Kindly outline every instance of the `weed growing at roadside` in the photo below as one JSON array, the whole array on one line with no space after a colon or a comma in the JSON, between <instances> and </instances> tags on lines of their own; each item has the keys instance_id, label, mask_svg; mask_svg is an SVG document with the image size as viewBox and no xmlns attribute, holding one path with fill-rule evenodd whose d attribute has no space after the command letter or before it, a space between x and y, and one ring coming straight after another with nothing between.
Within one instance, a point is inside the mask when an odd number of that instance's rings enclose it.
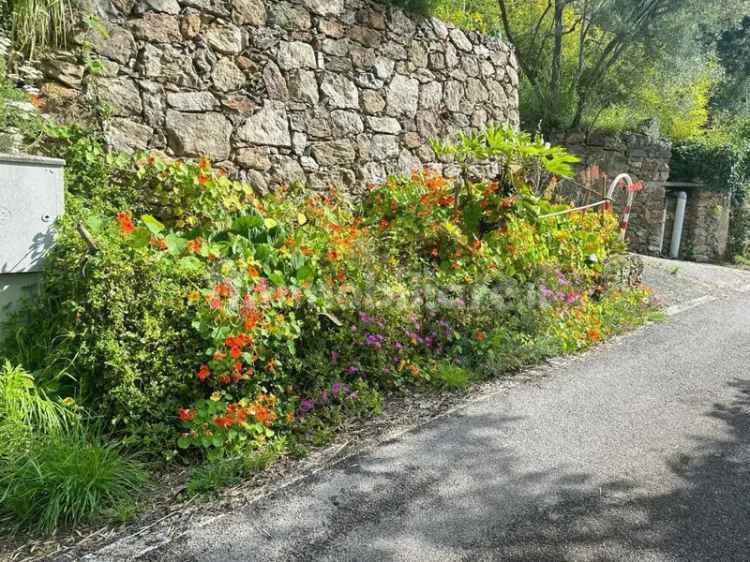
<instances>
[{"instance_id":1,"label":"weed growing at roadside","mask_svg":"<svg viewBox=\"0 0 750 562\"><path fill-rule=\"evenodd\" d=\"M434 382L437 387L453 390L459 390L466 389L472 381L473 377L471 372L463 368L448 364L442 364L438 366Z\"/></svg>"}]
</instances>

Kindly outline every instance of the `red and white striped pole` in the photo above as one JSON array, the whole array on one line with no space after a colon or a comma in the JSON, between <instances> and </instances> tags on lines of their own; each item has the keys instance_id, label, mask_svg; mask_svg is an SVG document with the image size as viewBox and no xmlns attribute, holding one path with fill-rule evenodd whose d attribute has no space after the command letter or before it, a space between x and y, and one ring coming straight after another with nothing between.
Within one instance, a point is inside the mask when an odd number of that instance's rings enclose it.
<instances>
[{"instance_id":1,"label":"red and white striped pole","mask_svg":"<svg viewBox=\"0 0 750 562\"><path fill-rule=\"evenodd\" d=\"M623 211L620 223L621 230L620 239L624 240L629 225L629 221L635 194L642 189L642 185L634 183L629 174L624 173L617 176L613 181L610 186L607 197L610 203L614 200L614 194L617 187L624 181L628 194L626 205Z\"/></svg>"}]
</instances>

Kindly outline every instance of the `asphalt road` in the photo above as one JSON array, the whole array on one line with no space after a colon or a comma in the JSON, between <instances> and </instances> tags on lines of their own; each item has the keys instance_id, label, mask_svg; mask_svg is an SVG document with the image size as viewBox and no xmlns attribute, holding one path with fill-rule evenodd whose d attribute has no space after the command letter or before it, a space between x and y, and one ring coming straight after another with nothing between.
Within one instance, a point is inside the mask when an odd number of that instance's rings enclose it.
<instances>
[{"instance_id":1,"label":"asphalt road","mask_svg":"<svg viewBox=\"0 0 750 562\"><path fill-rule=\"evenodd\" d=\"M687 310L551 370L546 378L491 395L421 429L347 460L269 498L211 522L146 555L148 560L169 562L184 561L454 561L746 561L750 560L750 293L725 288L718 299Z\"/></svg>"}]
</instances>

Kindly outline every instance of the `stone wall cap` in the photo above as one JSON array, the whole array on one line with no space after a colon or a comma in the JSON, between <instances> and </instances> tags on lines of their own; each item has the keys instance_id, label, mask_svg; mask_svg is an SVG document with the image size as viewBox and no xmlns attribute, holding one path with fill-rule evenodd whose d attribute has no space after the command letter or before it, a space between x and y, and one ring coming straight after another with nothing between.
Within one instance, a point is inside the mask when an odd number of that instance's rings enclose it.
<instances>
[{"instance_id":1,"label":"stone wall cap","mask_svg":"<svg viewBox=\"0 0 750 562\"><path fill-rule=\"evenodd\" d=\"M0 163L14 163L30 165L42 165L52 167L64 167L65 163L63 159L45 157L41 156L24 154L10 154L0 153Z\"/></svg>"}]
</instances>

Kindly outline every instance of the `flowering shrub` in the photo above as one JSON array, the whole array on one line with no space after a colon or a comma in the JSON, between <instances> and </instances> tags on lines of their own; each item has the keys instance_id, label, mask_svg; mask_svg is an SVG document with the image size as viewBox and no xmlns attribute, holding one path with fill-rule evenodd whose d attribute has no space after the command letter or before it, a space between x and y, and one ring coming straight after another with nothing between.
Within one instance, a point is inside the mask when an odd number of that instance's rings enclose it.
<instances>
[{"instance_id":1,"label":"flowering shrub","mask_svg":"<svg viewBox=\"0 0 750 562\"><path fill-rule=\"evenodd\" d=\"M607 261L622 250L616 217L607 211L545 216L567 208L536 194L517 165L548 154L547 174L568 164L564 151L509 141L508 132L494 132L492 156L506 143L515 156L504 159L507 169L494 181L450 180L427 171L388 180L356 204L336 193L310 194L284 190L262 197L205 162L166 162L150 156L107 161L112 183L106 188L91 180L91 190L72 198L69 214L61 221L59 242L50 256L43 297L12 318L13 336L4 341L5 354L22 354L16 343L41 326L52 345L24 358L31 368L52 361L74 376L58 384L70 386L130 444L161 451L168 457L185 448L213 461L264 449L284 439L321 441L327 428L380 409L380 391L418 383L458 389L474 376L492 375L556 353L579 350L643 318L645 293L609 287ZM82 226L96 247L79 235Z\"/></svg>"}]
</instances>

